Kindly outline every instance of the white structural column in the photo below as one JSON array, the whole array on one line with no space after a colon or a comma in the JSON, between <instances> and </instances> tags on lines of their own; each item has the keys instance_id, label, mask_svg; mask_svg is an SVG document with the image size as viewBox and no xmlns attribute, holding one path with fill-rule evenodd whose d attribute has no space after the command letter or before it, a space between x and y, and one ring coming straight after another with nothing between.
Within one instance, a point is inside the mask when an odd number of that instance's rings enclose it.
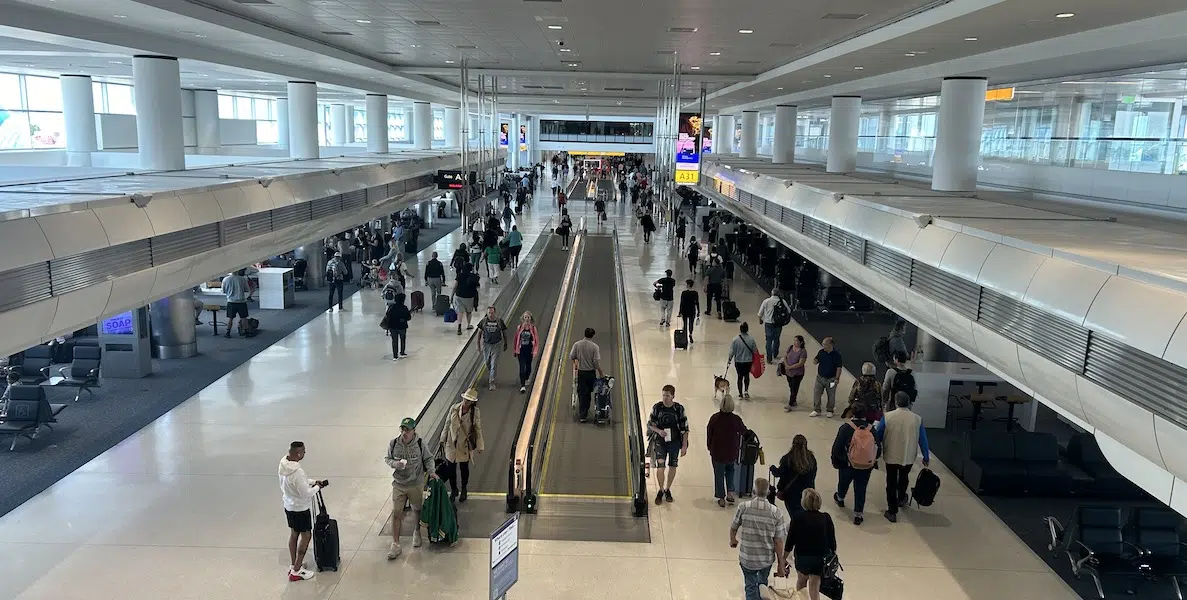
<instances>
[{"instance_id":1,"label":"white structural column","mask_svg":"<svg viewBox=\"0 0 1187 600\"><path fill-rule=\"evenodd\" d=\"M798 111L796 105L777 105L775 113L775 119L773 139L772 160L773 164L788 164L794 162L794 158L796 139L796 124Z\"/></svg>"},{"instance_id":2,"label":"white structural column","mask_svg":"<svg viewBox=\"0 0 1187 600\"><path fill-rule=\"evenodd\" d=\"M520 127L522 123L521 116L517 113L511 115L511 122L509 130L508 141L509 154L508 155L508 165L512 170L516 170L520 168L521 158L521 153L519 141L520 137Z\"/></svg>"},{"instance_id":3,"label":"white structural column","mask_svg":"<svg viewBox=\"0 0 1187 600\"><path fill-rule=\"evenodd\" d=\"M136 108L137 137L139 153L139 164L142 169L172 171L185 169L185 157L182 118L182 107L179 64L176 58L150 55L134 56L133 65L134 99Z\"/></svg>"},{"instance_id":4,"label":"white structural column","mask_svg":"<svg viewBox=\"0 0 1187 600\"><path fill-rule=\"evenodd\" d=\"M387 129L388 113L388 97L383 94L367 94L366 100L367 146L368 152L379 153L388 153L390 149Z\"/></svg>"},{"instance_id":5,"label":"white structural column","mask_svg":"<svg viewBox=\"0 0 1187 600\"><path fill-rule=\"evenodd\" d=\"M743 111L742 116L741 135L740 146L738 153L739 157L744 158L755 158L757 154L758 121L759 113L756 111Z\"/></svg>"},{"instance_id":6,"label":"white structural column","mask_svg":"<svg viewBox=\"0 0 1187 600\"><path fill-rule=\"evenodd\" d=\"M715 142L715 148L720 148L717 152L724 154L732 154L736 152L734 145L736 127L734 115L719 115L716 124L718 127L714 130Z\"/></svg>"},{"instance_id":7,"label":"white structural column","mask_svg":"<svg viewBox=\"0 0 1187 600\"><path fill-rule=\"evenodd\" d=\"M91 77L83 75L60 75L60 81L64 115L68 162L68 166L91 166L91 153L98 150L92 82Z\"/></svg>"},{"instance_id":8,"label":"white structural column","mask_svg":"<svg viewBox=\"0 0 1187 600\"><path fill-rule=\"evenodd\" d=\"M288 148L289 144L289 107L287 98L278 98L276 102L276 114L278 133L278 145L283 148Z\"/></svg>"},{"instance_id":9,"label":"white structural column","mask_svg":"<svg viewBox=\"0 0 1187 600\"><path fill-rule=\"evenodd\" d=\"M943 79L942 84L932 182L932 189L939 191L975 191L977 186L981 139L986 99L987 79L971 77L952 77Z\"/></svg>"},{"instance_id":10,"label":"white structural column","mask_svg":"<svg viewBox=\"0 0 1187 600\"><path fill-rule=\"evenodd\" d=\"M317 114L317 87L314 82L300 81L289 81L288 86L289 138L289 154L291 158L302 159L316 159L320 157L319 142L317 132L318 123Z\"/></svg>"},{"instance_id":11,"label":"white structural column","mask_svg":"<svg viewBox=\"0 0 1187 600\"><path fill-rule=\"evenodd\" d=\"M194 94L194 112L196 141L198 152L204 154L213 154L217 152L221 145L219 124L218 95L216 90L204 89L195 89Z\"/></svg>"},{"instance_id":12,"label":"white structural column","mask_svg":"<svg viewBox=\"0 0 1187 600\"><path fill-rule=\"evenodd\" d=\"M430 149L432 146L432 111L430 102L418 102L413 103L413 120L414 130L413 140L415 149Z\"/></svg>"},{"instance_id":13,"label":"white structural column","mask_svg":"<svg viewBox=\"0 0 1187 600\"><path fill-rule=\"evenodd\" d=\"M826 170L830 173L846 173L855 171L857 166L857 147L862 99L858 96L833 96L832 101L829 128Z\"/></svg>"},{"instance_id":14,"label":"white structural column","mask_svg":"<svg viewBox=\"0 0 1187 600\"><path fill-rule=\"evenodd\" d=\"M331 141L330 145L335 146L344 146L347 142L347 134L346 111L347 107L343 104L332 104L330 107L330 116L331 122L330 127Z\"/></svg>"},{"instance_id":15,"label":"white structural column","mask_svg":"<svg viewBox=\"0 0 1187 600\"><path fill-rule=\"evenodd\" d=\"M461 114L459 108L446 107L444 110L444 128L445 146L452 148L461 148Z\"/></svg>"},{"instance_id":16,"label":"white structural column","mask_svg":"<svg viewBox=\"0 0 1187 600\"><path fill-rule=\"evenodd\" d=\"M351 144L355 142L355 123L354 125L355 110L353 105L346 105L345 110L345 135L347 144Z\"/></svg>"}]
</instances>

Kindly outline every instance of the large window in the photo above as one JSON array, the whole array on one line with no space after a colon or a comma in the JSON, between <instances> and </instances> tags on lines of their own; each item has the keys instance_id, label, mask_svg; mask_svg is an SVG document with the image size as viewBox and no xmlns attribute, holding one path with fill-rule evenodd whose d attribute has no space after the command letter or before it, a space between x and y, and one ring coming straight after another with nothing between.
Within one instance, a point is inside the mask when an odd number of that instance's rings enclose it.
<instances>
[{"instance_id":1,"label":"large window","mask_svg":"<svg viewBox=\"0 0 1187 600\"><path fill-rule=\"evenodd\" d=\"M624 143L651 143L653 134L653 122L581 121L540 120L540 140L545 141L578 141Z\"/></svg>"},{"instance_id":2,"label":"large window","mask_svg":"<svg viewBox=\"0 0 1187 600\"><path fill-rule=\"evenodd\" d=\"M388 112L388 127L389 141L406 142L410 140L409 132L406 126L405 114L402 110L395 112Z\"/></svg>"},{"instance_id":3,"label":"large window","mask_svg":"<svg viewBox=\"0 0 1187 600\"><path fill-rule=\"evenodd\" d=\"M0 73L0 150L64 148L66 144L60 84L56 78L52 78Z\"/></svg>"},{"instance_id":4,"label":"large window","mask_svg":"<svg viewBox=\"0 0 1187 600\"><path fill-rule=\"evenodd\" d=\"M444 124L444 110L434 110L432 113L432 141L445 141Z\"/></svg>"}]
</instances>

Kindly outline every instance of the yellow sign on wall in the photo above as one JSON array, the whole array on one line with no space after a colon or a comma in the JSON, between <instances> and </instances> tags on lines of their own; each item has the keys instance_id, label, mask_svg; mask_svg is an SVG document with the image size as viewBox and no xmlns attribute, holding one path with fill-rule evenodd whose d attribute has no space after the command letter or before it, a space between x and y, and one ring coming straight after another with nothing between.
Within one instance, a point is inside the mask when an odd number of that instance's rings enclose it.
<instances>
[{"instance_id":1,"label":"yellow sign on wall","mask_svg":"<svg viewBox=\"0 0 1187 600\"><path fill-rule=\"evenodd\" d=\"M1001 88L986 90L985 99L987 102L996 101L1010 101L1014 99L1015 95L1015 88L1011 87L1007 88Z\"/></svg>"},{"instance_id":2,"label":"yellow sign on wall","mask_svg":"<svg viewBox=\"0 0 1187 600\"><path fill-rule=\"evenodd\" d=\"M699 172L695 170L675 170L675 181L677 184L690 185L694 185L698 183Z\"/></svg>"}]
</instances>

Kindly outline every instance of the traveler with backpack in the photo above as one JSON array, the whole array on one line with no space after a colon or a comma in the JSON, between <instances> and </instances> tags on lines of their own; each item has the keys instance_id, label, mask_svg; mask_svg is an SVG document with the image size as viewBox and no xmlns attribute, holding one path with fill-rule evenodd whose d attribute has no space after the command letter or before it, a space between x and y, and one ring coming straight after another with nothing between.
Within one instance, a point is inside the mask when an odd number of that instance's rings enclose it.
<instances>
[{"instance_id":1,"label":"traveler with backpack","mask_svg":"<svg viewBox=\"0 0 1187 600\"><path fill-rule=\"evenodd\" d=\"M860 405L852 405L854 415L851 420L841 425L834 440L830 456L832 465L839 471L837 491L832 498L841 507L845 507L845 498L851 484L854 491L853 520L855 525L860 525L864 519L863 514L869 480L878 456L878 447L874 433L874 426L863 418L865 407Z\"/></svg>"},{"instance_id":2,"label":"traveler with backpack","mask_svg":"<svg viewBox=\"0 0 1187 600\"><path fill-rule=\"evenodd\" d=\"M773 465L770 469L773 478L777 478L778 484L775 488L775 498L783 501L788 512L793 517L802 510L800 499L804 491L814 487L818 468L814 454L808 447L807 438L801 434L796 434L788 453L781 457L777 465Z\"/></svg>"},{"instance_id":3,"label":"traveler with backpack","mask_svg":"<svg viewBox=\"0 0 1187 600\"><path fill-rule=\"evenodd\" d=\"M538 352L539 338L533 315L530 311L525 311L521 318L521 322L516 331L514 338L515 342L514 355L518 358L519 370L520 393L526 393L526 384L531 375L532 363Z\"/></svg>"},{"instance_id":4,"label":"traveler with backpack","mask_svg":"<svg viewBox=\"0 0 1187 600\"><path fill-rule=\"evenodd\" d=\"M472 316L476 309L478 297L479 283L478 275L472 271L472 265L465 264L454 287L453 296L453 303L458 313L465 313L466 329L473 329ZM462 328L461 319L458 318L457 335L462 335Z\"/></svg>"},{"instance_id":5,"label":"traveler with backpack","mask_svg":"<svg viewBox=\"0 0 1187 600\"><path fill-rule=\"evenodd\" d=\"M656 225L650 213L646 213L642 215L640 222L644 235L644 243L650 243L653 232L656 231Z\"/></svg>"},{"instance_id":6,"label":"traveler with backpack","mask_svg":"<svg viewBox=\"0 0 1187 600\"><path fill-rule=\"evenodd\" d=\"M865 407L867 412L867 420L873 422L878 420L869 415L869 411L877 411L880 418L880 412L879 408L882 401L882 384L876 380L876 365L871 362L867 362L862 365L861 376L856 379L851 389L848 400L848 405L853 406L859 404Z\"/></svg>"},{"instance_id":7,"label":"traveler with backpack","mask_svg":"<svg viewBox=\"0 0 1187 600\"><path fill-rule=\"evenodd\" d=\"M662 400L653 405L647 424L650 433L652 453L658 487L655 503L660 506L666 499L670 504L673 500L670 488L675 479L679 458L687 454L689 431L687 415L682 404L675 402L675 387L669 384L662 387Z\"/></svg>"},{"instance_id":8,"label":"traveler with backpack","mask_svg":"<svg viewBox=\"0 0 1187 600\"><path fill-rule=\"evenodd\" d=\"M782 328L790 323L791 319L790 307L782 297L782 292L778 289L773 289L770 297L762 302L758 310L759 323L764 325L764 330L766 341L766 359L768 364L773 364L778 354Z\"/></svg>"},{"instance_id":9,"label":"traveler with backpack","mask_svg":"<svg viewBox=\"0 0 1187 600\"><path fill-rule=\"evenodd\" d=\"M412 314L405 304L405 296L402 292L395 295L392 303L388 305L382 324L391 337L391 345L393 353L392 361L407 356L407 331Z\"/></svg>"},{"instance_id":10,"label":"traveler with backpack","mask_svg":"<svg viewBox=\"0 0 1187 600\"><path fill-rule=\"evenodd\" d=\"M566 209L562 209L562 216L559 224L555 229L555 233L562 236L562 249L567 250L569 246L570 235L572 231L572 221Z\"/></svg>"},{"instance_id":11,"label":"traveler with backpack","mask_svg":"<svg viewBox=\"0 0 1187 600\"><path fill-rule=\"evenodd\" d=\"M426 263L424 271L424 280L426 285L430 291L430 297L435 302L437 297L441 295L445 280L445 273L443 264L439 260L437 252L432 252L430 260Z\"/></svg>"},{"instance_id":12,"label":"traveler with backpack","mask_svg":"<svg viewBox=\"0 0 1187 600\"><path fill-rule=\"evenodd\" d=\"M335 292L337 292L338 300L338 311L344 310L343 303L343 296L344 284L347 278L347 270L341 252L335 252L334 256L330 260L327 264L326 269L326 281L329 288L328 308L327 312L333 312Z\"/></svg>"},{"instance_id":13,"label":"traveler with backpack","mask_svg":"<svg viewBox=\"0 0 1187 600\"><path fill-rule=\"evenodd\" d=\"M824 575L828 558L836 553L837 547L835 527L830 515L821 511L822 499L819 493L814 489L809 488L804 490L797 500L802 509L793 513L785 548L785 554L795 553L794 565L797 574L796 591L806 589L808 600L820 600L821 581Z\"/></svg>"},{"instance_id":14,"label":"traveler with backpack","mask_svg":"<svg viewBox=\"0 0 1187 600\"><path fill-rule=\"evenodd\" d=\"M707 446L712 463L714 484L714 493L718 506L722 507L735 502L735 467L740 455L743 437L747 429L741 418L734 413L735 404L732 397L727 392L722 398L719 411L711 416L706 427Z\"/></svg>"},{"instance_id":15,"label":"traveler with backpack","mask_svg":"<svg viewBox=\"0 0 1187 600\"><path fill-rule=\"evenodd\" d=\"M478 391L472 388L462 394L462 401L455 404L450 408L442 442L445 461L442 468L444 479L449 483L451 491L450 499L465 503L468 494L467 490L470 472L469 463L474 456L484 452L484 442L480 415L478 409ZM460 469L460 496L459 496L458 473Z\"/></svg>"},{"instance_id":16,"label":"traveler with backpack","mask_svg":"<svg viewBox=\"0 0 1187 600\"><path fill-rule=\"evenodd\" d=\"M687 255L689 270L689 276L691 277L696 275L701 247L694 236L690 237L688 244Z\"/></svg>"},{"instance_id":17,"label":"traveler with backpack","mask_svg":"<svg viewBox=\"0 0 1187 600\"><path fill-rule=\"evenodd\" d=\"M808 416L817 417L821 410L821 395L827 393L828 398L825 416L832 419L835 406L836 390L843 366L841 354L835 350L834 341L831 336L822 339L822 349L818 352L813 361L817 366L817 372L813 392L813 410Z\"/></svg>"},{"instance_id":18,"label":"traveler with backpack","mask_svg":"<svg viewBox=\"0 0 1187 600\"><path fill-rule=\"evenodd\" d=\"M798 405L798 395L806 370L807 353L804 344L804 338L799 335L794 335L792 344L788 349L781 364L780 369L788 381L789 389L789 403L783 408L787 412L791 412Z\"/></svg>"},{"instance_id":19,"label":"traveler with backpack","mask_svg":"<svg viewBox=\"0 0 1187 600\"><path fill-rule=\"evenodd\" d=\"M674 288L676 284L676 280L672 277L673 273L672 269L666 269L665 276L652 283L655 289L654 296L660 303L660 327L671 326L672 307L674 299Z\"/></svg>"},{"instance_id":20,"label":"traveler with backpack","mask_svg":"<svg viewBox=\"0 0 1187 600\"><path fill-rule=\"evenodd\" d=\"M387 556L388 560L394 560L401 554L402 549L399 543L406 506L410 506L413 512L416 528L413 535L413 547L419 547L423 544L420 529L420 513L424 503L424 491L426 474L433 479L440 479L433 469L434 456L426 450L423 440L416 433L416 419L409 417L403 419L400 424L400 434L390 441L385 461L388 467L393 469L393 486L392 541Z\"/></svg>"},{"instance_id":21,"label":"traveler with backpack","mask_svg":"<svg viewBox=\"0 0 1187 600\"><path fill-rule=\"evenodd\" d=\"M480 331L477 337L479 349L488 374L489 389L494 391L497 364L500 353L508 350L508 342L506 334L507 327L505 321L496 315L496 309L493 305L488 307L486 316L479 322L478 326Z\"/></svg>"},{"instance_id":22,"label":"traveler with backpack","mask_svg":"<svg viewBox=\"0 0 1187 600\"><path fill-rule=\"evenodd\" d=\"M899 392L904 392L909 397L909 405L915 401L918 392L912 370L906 366L909 355L905 352L899 351L894 353L892 366L887 372L883 384L883 399L887 412L895 410L896 404L893 397Z\"/></svg>"},{"instance_id":23,"label":"traveler with backpack","mask_svg":"<svg viewBox=\"0 0 1187 600\"><path fill-rule=\"evenodd\" d=\"M751 375L751 368L757 351L757 343L749 333L749 327L747 322L742 322L739 328L739 335L735 337L731 343L727 360L727 370L730 363L734 365L737 377L737 387L740 397L746 399L750 397L748 392Z\"/></svg>"},{"instance_id":24,"label":"traveler with backpack","mask_svg":"<svg viewBox=\"0 0 1187 600\"><path fill-rule=\"evenodd\" d=\"M462 243L455 251L451 259L450 266L455 271L455 279L460 279L463 269L469 261L469 252L465 243Z\"/></svg>"},{"instance_id":25,"label":"traveler with backpack","mask_svg":"<svg viewBox=\"0 0 1187 600\"><path fill-rule=\"evenodd\" d=\"M926 432L920 416L914 413L910 407L910 397L904 392L897 392L894 397L897 408L884 415L877 425L876 436L881 443L886 470L886 495L888 508L884 515L890 522L896 522L898 509L907 505L909 501L907 493L910 472L918 454L922 452L922 463L925 468L930 465L930 455Z\"/></svg>"}]
</instances>

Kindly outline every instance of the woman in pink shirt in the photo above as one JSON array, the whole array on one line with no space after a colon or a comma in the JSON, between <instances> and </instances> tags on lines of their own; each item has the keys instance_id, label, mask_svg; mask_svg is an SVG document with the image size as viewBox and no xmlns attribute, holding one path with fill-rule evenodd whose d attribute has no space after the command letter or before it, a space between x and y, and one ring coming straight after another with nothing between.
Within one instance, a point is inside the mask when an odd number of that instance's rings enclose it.
<instances>
[{"instance_id":1,"label":"woman in pink shirt","mask_svg":"<svg viewBox=\"0 0 1187 600\"><path fill-rule=\"evenodd\" d=\"M539 342L538 333L535 325L534 318L530 311L525 311L521 318L521 322L516 330L515 337L514 355L518 358L519 363L520 393L526 392L526 384L531 375L533 359L537 356Z\"/></svg>"},{"instance_id":2,"label":"woman in pink shirt","mask_svg":"<svg viewBox=\"0 0 1187 600\"><path fill-rule=\"evenodd\" d=\"M796 407L799 389L805 374L805 368L807 353L804 347L804 337L795 334L792 345L788 349L779 369L788 381L790 396L788 405L785 407L785 411L790 412Z\"/></svg>"}]
</instances>

